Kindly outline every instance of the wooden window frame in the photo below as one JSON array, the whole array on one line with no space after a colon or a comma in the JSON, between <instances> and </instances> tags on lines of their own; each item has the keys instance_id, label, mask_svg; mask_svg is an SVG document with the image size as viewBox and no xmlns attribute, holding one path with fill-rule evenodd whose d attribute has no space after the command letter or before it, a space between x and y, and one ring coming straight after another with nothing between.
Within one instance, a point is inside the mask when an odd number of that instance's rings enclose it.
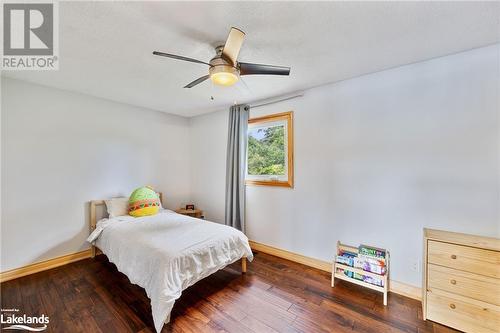
<instances>
[{"instance_id":1,"label":"wooden window frame","mask_svg":"<svg viewBox=\"0 0 500 333\"><path fill-rule=\"evenodd\" d=\"M280 113L254 118L248 119L248 124L272 122L285 120L287 123L287 146L288 152L287 169L288 181L274 180L255 180L245 179L245 185L265 186L274 186L292 188L294 187L294 167L293 163L294 159L294 145L293 140L294 136L293 121L293 111L286 112ZM245 167L247 167L248 159L247 156Z\"/></svg>"}]
</instances>

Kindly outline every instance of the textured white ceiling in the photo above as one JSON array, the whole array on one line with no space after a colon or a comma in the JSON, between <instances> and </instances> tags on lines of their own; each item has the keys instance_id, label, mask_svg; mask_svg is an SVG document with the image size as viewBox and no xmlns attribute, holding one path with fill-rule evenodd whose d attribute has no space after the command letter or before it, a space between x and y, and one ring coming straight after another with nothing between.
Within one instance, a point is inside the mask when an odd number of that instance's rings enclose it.
<instances>
[{"instance_id":1,"label":"textured white ceiling","mask_svg":"<svg viewBox=\"0 0 500 333\"><path fill-rule=\"evenodd\" d=\"M11 71L2 75L185 116L192 116L228 106L235 101L244 102L262 99L389 68L499 42L500 38L500 2L400 2L204 2L200 3L146 2L60 2L60 70L51 72ZM214 87L209 80L192 89L183 89L184 85L207 73L207 66L154 56L150 53L154 50L174 53L207 61L214 55L213 47L224 41L231 26L236 26L246 32L246 39L239 57L240 61L291 66L291 77L251 76L244 77L247 87L239 85L229 88Z\"/></svg>"}]
</instances>

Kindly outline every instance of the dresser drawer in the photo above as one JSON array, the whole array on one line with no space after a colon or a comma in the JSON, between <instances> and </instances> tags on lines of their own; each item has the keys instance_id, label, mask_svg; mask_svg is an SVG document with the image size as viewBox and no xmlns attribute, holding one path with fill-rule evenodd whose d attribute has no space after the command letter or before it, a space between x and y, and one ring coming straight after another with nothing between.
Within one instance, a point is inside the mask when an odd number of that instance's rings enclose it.
<instances>
[{"instance_id":1,"label":"dresser drawer","mask_svg":"<svg viewBox=\"0 0 500 333\"><path fill-rule=\"evenodd\" d=\"M497 279L485 276L457 270L445 267L429 264L428 269L428 290L432 290L436 288L460 295L496 305L500 305L500 279Z\"/></svg>"},{"instance_id":2,"label":"dresser drawer","mask_svg":"<svg viewBox=\"0 0 500 333\"><path fill-rule=\"evenodd\" d=\"M500 332L500 309L496 306L486 306L476 301L467 302L461 297L455 298L446 293L448 295L427 291L427 318L443 324L466 332L477 333L484 333Z\"/></svg>"},{"instance_id":3,"label":"dresser drawer","mask_svg":"<svg viewBox=\"0 0 500 333\"><path fill-rule=\"evenodd\" d=\"M429 240L427 245L428 261L430 263L482 275L496 278L500 278L500 252L459 245L436 241Z\"/></svg>"}]
</instances>

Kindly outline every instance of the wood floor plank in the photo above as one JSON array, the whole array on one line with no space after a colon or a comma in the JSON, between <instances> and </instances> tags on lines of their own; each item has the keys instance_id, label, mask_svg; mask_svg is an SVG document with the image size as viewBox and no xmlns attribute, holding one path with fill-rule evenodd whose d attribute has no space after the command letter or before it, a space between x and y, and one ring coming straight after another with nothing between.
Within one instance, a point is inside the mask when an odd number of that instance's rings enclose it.
<instances>
[{"instance_id":1,"label":"wood floor plank","mask_svg":"<svg viewBox=\"0 0 500 333\"><path fill-rule=\"evenodd\" d=\"M202 332L255 333L299 332L310 333L337 332L380 332L451 333L455 330L422 319L420 302L397 295L390 294L388 307L382 306L381 294L344 282L337 283L335 288L330 288L330 277L328 273L265 254L256 253L254 262L248 264L248 272L242 276L239 263L232 264L188 288L174 306L170 323L163 326L162 333ZM155 332L149 299L143 289L131 283L104 255L88 259L0 284L2 308L17 308L28 315L47 315L51 318L46 332L119 333L123 332L146 333Z\"/></svg>"},{"instance_id":2,"label":"wood floor plank","mask_svg":"<svg viewBox=\"0 0 500 333\"><path fill-rule=\"evenodd\" d=\"M392 332L397 333L408 332L415 332L417 327L403 327L406 329L400 329L402 328L392 326L391 323L387 323L372 317L366 316L349 308L337 303L328 300L324 300L321 307L329 311L337 314L343 317L352 319L354 323L353 327L355 331L366 332Z\"/></svg>"},{"instance_id":3,"label":"wood floor plank","mask_svg":"<svg viewBox=\"0 0 500 333\"><path fill-rule=\"evenodd\" d=\"M199 310L212 321L217 325L222 328L226 331L232 333L236 333L240 332L249 331L249 333L253 333L241 322L242 318L238 320L227 314L226 312L222 311L211 303L207 301L203 301L205 302L201 302L197 305ZM259 333L257 330L255 333Z\"/></svg>"},{"instance_id":4,"label":"wood floor plank","mask_svg":"<svg viewBox=\"0 0 500 333\"><path fill-rule=\"evenodd\" d=\"M305 319L316 323L320 327L324 329L330 329L336 332L351 332L354 325L354 321L351 318L345 317L336 313L329 313L312 303L311 303L306 307L295 304L289 309L290 312L296 314L299 318L303 320Z\"/></svg>"}]
</instances>

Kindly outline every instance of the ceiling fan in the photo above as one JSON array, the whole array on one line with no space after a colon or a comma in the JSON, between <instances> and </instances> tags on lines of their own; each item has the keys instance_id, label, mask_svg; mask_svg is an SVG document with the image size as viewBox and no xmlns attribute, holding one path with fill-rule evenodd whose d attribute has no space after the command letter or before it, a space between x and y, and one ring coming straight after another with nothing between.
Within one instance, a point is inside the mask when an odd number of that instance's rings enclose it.
<instances>
[{"instance_id":1,"label":"ceiling fan","mask_svg":"<svg viewBox=\"0 0 500 333\"><path fill-rule=\"evenodd\" d=\"M188 84L183 88L191 88L210 78L214 84L226 86L230 86L234 84L238 81L240 76L249 75L289 75L290 71L290 67L267 65L251 63L239 62L237 60L245 35L244 32L236 28L232 27L225 44L215 48L216 54L208 63L206 62L187 57L167 53L156 51L153 52L154 55L167 57L190 62L204 64L209 66L208 74L199 78Z\"/></svg>"}]
</instances>

